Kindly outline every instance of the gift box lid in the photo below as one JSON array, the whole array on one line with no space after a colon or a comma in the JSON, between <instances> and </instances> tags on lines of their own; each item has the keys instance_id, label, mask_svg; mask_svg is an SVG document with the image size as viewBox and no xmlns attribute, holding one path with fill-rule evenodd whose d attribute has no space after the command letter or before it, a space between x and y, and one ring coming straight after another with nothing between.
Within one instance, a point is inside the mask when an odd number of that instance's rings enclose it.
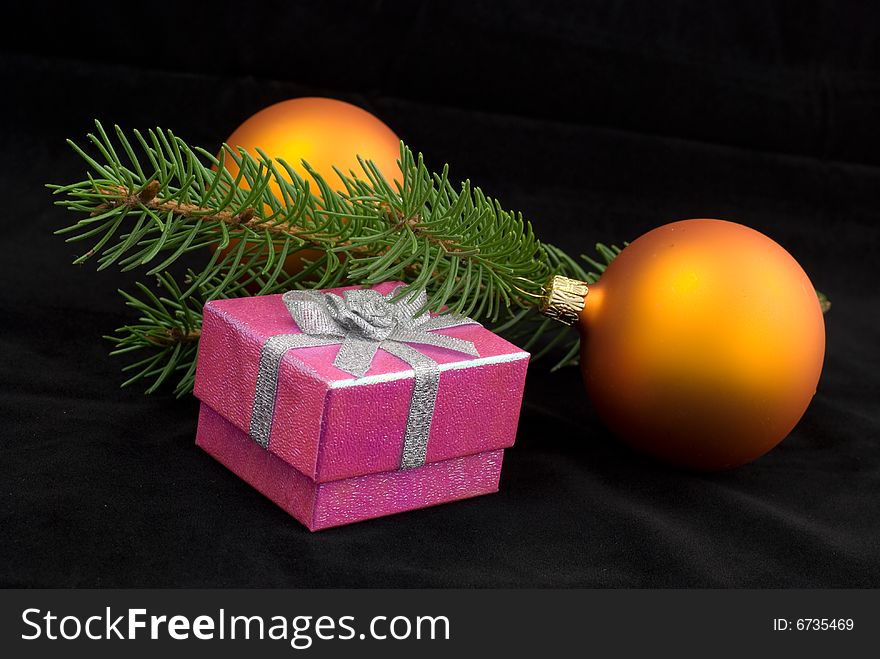
<instances>
[{"instance_id":1,"label":"gift box lid","mask_svg":"<svg viewBox=\"0 0 880 659\"><path fill-rule=\"evenodd\" d=\"M322 482L400 468L416 383L414 366L381 348L377 350L366 373L358 378L334 365L341 343L286 349L277 368L277 381L269 401L259 399L257 379L263 377L260 360L268 340L281 335L302 334L280 294L212 301L205 305L195 383L195 395L240 429L253 435L253 424L257 414L266 416L266 405L272 422L267 427L264 447L310 478ZM414 343L412 347L438 365L439 375L423 460L427 463L507 447L514 442L529 354L476 323L436 329L436 333L473 343L476 356L444 347ZM398 282L386 282L373 288L384 296L402 284ZM357 286L326 290L341 295Z\"/></svg>"}]
</instances>

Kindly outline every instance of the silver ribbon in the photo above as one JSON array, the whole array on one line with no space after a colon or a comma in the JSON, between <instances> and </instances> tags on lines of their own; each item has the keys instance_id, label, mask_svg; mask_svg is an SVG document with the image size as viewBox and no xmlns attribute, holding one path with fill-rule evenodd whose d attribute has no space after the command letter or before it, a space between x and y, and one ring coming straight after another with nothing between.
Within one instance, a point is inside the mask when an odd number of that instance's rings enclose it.
<instances>
[{"instance_id":1,"label":"silver ribbon","mask_svg":"<svg viewBox=\"0 0 880 659\"><path fill-rule=\"evenodd\" d=\"M469 318L452 314L432 316L426 313L417 315L428 299L425 291L392 302L399 289L384 296L373 289L351 289L340 295L315 291L289 291L282 296L283 301L302 333L271 336L262 347L249 431L250 436L264 448L268 448L272 428L280 365L287 350L300 348L341 344L333 366L361 378L369 369L379 348L405 361L414 371L414 388L409 409L400 468L407 469L423 465L440 377L439 364L408 344L423 344L452 350L474 356L479 355L472 342L435 332L438 330L477 322Z\"/></svg>"}]
</instances>

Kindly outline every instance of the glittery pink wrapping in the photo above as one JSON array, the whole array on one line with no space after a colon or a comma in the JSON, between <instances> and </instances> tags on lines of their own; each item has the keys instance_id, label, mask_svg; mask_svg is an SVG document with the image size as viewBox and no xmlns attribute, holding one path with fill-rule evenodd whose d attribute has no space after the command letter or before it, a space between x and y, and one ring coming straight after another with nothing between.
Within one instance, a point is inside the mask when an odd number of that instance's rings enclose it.
<instances>
[{"instance_id":1,"label":"glittery pink wrapping","mask_svg":"<svg viewBox=\"0 0 880 659\"><path fill-rule=\"evenodd\" d=\"M402 471L397 470L321 483L311 480L290 465L252 441L250 437L203 403L201 407L196 444L306 526L309 530L314 531L490 493L497 491L504 450L489 451L432 463L418 468Z\"/></svg>"},{"instance_id":2,"label":"glittery pink wrapping","mask_svg":"<svg viewBox=\"0 0 880 659\"><path fill-rule=\"evenodd\" d=\"M529 355L478 324L438 330L473 342L480 357L423 345L414 346L441 365L440 383L428 442L426 466L398 472L413 384L411 366L380 349L363 382L332 366L338 345L298 349L287 352L281 364L269 450L263 449L247 436L261 348L269 336L299 332L279 295L209 302L205 307L194 394L203 402L197 443L232 470L313 530L496 491L503 450L514 442ZM371 382L372 376L385 376L403 372L405 378ZM399 284L393 281L374 287L385 295Z\"/></svg>"}]
</instances>

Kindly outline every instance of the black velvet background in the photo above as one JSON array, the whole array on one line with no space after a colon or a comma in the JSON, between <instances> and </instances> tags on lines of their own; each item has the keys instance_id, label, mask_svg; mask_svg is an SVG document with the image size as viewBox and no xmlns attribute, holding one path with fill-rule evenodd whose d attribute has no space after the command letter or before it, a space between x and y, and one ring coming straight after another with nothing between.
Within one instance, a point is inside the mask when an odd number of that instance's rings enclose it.
<instances>
[{"instance_id":1,"label":"black velvet background","mask_svg":"<svg viewBox=\"0 0 880 659\"><path fill-rule=\"evenodd\" d=\"M877 269L880 234L880 8L875 4L816 2L553 2L532 3L371 3L342 14L343 3L269 3L235 13L205 6L144 5L100 8L91 23L85 2L64 8L29 2L5 11L0 50L0 377L0 584L7 586L641 586L799 587L880 585L880 424ZM84 169L63 138L81 138L96 117L130 127L167 126L195 145L216 146L242 120L268 103L299 95L329 95L358 103L379 116L438 168L444 162L532 220L541 237L579 253L598 240L620 243L669 220L703 216L738 220L766 233L790 250L835 305L826 320L828 348L818 394L797 429L776 450L745 468L710 476L686 474L649 462L618 445L592 414L575 369L550 375L542 362L531 366L517 443L507 454L499 494L312 535L194 446L197 401L119 388L121 361L109 359L102 336L130 318L115 292L134 278L69 264L80 251L50 233L71 219L53 205L42 183L75 181Z\"/></svg>"}]
</instances>

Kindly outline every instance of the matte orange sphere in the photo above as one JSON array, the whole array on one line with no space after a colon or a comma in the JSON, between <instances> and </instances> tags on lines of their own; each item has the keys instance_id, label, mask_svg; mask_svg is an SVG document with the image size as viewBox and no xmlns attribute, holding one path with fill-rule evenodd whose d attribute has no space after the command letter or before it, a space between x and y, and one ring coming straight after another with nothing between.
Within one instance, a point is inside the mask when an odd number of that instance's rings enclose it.
<instances>
[{"instance_id":1,"label":"matte orange sphere","mask_svg":"<svg viewBox=\"0 0 880 659\"><path fill-rule=\"evenodd\" d=\"M238 127L226 141L230 146L244 148L255 157L259 157L257 147L271 158L284 160L303 178L312 179L301 164L304 159L333 189L342 189L342 184L333 167L347 174L352 170L359 178L367 179L357 159L372 160L389 183L402 178L397 163L400 150L400 139L380 120L365 110L345 102L327 98L307 97L279 102L258 112ZM291 275L303 269L304 260L313 261L322 255L314 250L302 250L288 256L285 261L285 271ZM224 164L234 177L238 172L238 166L228 156ZM276 184L270 185L277 198L283 198ZM223 254L235 248L237 243L233 240ZM319 196L317 187L312 180L311 192ZM257 286L251 286L252 291L256 292Z\"/></svg>"},{"instance_id":2,"label":"matte orange sphere","mask_svg":"<svg viewBox=\"0 0 880 659\"><path fill-rule=\"evenodd\" d=\"M258 158L257 146L270 157L283 159L304 178L309 177L300 163L304 160L334 188L340 187L340 181L333 169L335 167L346 174L352 169L361 179L365 177L357 160L358 156L374 162L387 180L401 179L397 162L401 141L388 126L367 111L346 102L327 98L307 97L279 102L256 113L237 128L226 142L232 147L242 147ZM227 167L233 174L237 174L237 167L227 162Z\"/></svg>"},{"instance_id":3,"label":"matte orange sphere","mask_svg":"<svg viewBox=\"0 0 880 659\"><path fill-rule=\"evenodd\" d=\"M689 469L708 471L734 467L755 460L785 438L803 415L816 390L823 363L825 343L824 322L817 295L807 275L790 254L771 239L743 225L709 218L676 222L654 229L627 246L589 290L579 324L582 333L581 366L587 389L602 420L632 447L666 462Z\"/></svg>"}]
</instances>

